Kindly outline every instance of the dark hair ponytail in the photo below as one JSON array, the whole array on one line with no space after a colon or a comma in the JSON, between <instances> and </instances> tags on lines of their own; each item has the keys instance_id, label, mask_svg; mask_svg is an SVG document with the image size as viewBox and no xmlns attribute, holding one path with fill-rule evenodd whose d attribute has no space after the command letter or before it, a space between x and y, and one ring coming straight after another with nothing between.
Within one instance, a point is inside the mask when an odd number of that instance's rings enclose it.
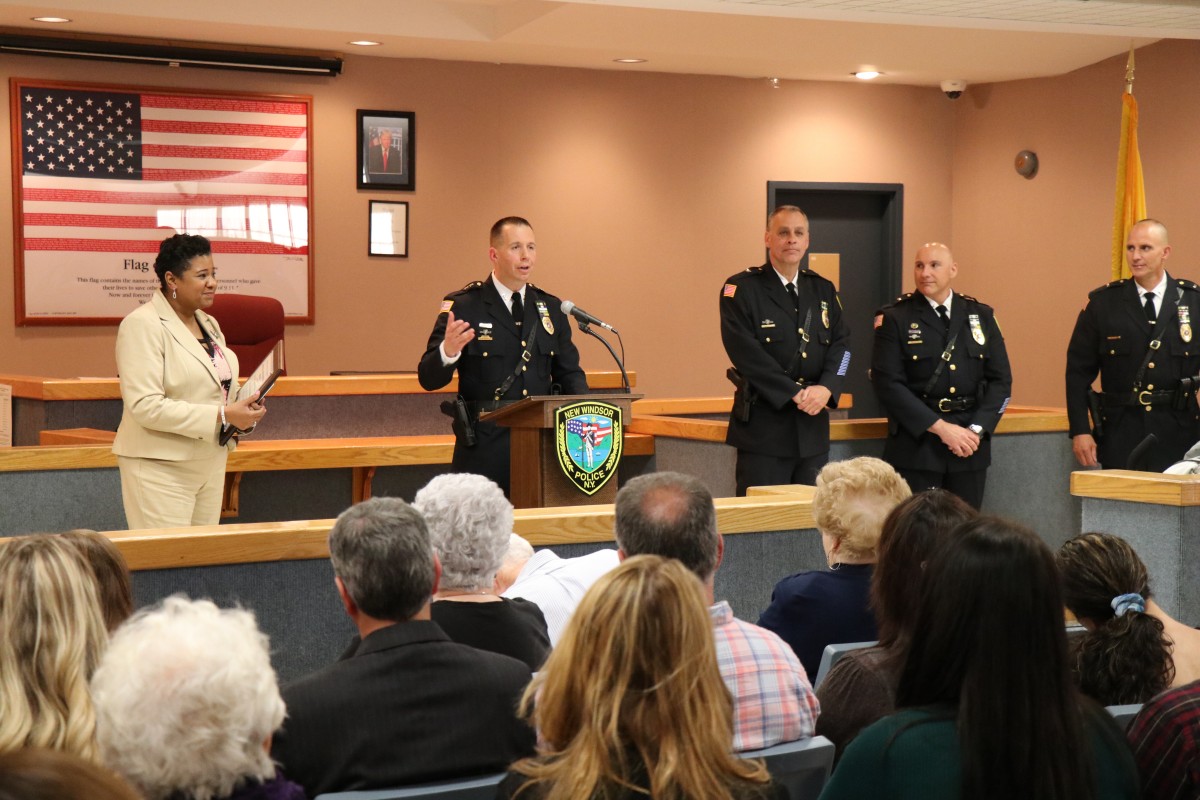
<instances>
[{"instance_id":1,"label":"dark hair ponytail","mask_svg":"<svg viewBox=\"0 0 1200 800\"><path fill-rule=\"evenodd\" d=\"M1056 559L1063 578L1065 604L1078 619L1095 626L1074 645L1073 666L1081 690L1104 705L1128 704L1144 702L1167 687L1174 677L1174 666L1170 654L1172 643L1159 620L1145 613L1144 602L1151 597L1147 569L1128 542L1112 534L1086 533L1068 540L1058 551ZM1119 615L1113 610L1114 599L1123 595L1140 595L1140 602L1135 600Z\"/></svg>"}]
</instances>

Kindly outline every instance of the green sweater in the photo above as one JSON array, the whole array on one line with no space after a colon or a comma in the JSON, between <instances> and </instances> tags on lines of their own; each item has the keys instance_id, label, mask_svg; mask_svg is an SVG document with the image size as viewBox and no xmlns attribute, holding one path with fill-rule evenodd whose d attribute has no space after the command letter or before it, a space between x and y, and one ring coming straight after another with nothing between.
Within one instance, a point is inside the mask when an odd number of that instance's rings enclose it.
<instances>
[{"instance_id":1,"label":"green sweater","mask_svg":"<svg viewBox=\"0 0 1200 800\"><path fill-rule=\"evenodd\" d=\"M884 718L866 728L850 743L819 800L865 799L870 800L958 800L961 796L961 766L954 718L936 716L925 710L908 709ZM1095 756L1097 783L1096 800L1133 800L1140 796L1136 768L1129 751L1116 727L1106 736L1098 727L1110 721L1089 724L1089 736Z\"/></svg>"}]
</instances>

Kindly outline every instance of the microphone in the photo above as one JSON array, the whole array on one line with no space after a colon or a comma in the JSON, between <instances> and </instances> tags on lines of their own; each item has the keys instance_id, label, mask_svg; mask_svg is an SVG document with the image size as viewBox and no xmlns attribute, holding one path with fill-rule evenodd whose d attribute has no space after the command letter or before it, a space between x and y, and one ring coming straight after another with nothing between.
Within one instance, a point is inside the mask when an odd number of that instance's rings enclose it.
<instances>
[{"instance_id":1,"label":"microphone","mask_svg":"<svg viewBox=\"0 0 1200 800\"><path fill-rule=\"evenodd\" d=\"M575 317L580 324L587 325L597 325L609 331L615 332L615 328L576 306L572 301L566 300L561 303L560 309L564 313Z\"/></svg>"},{"instance_id":2,"label":"microphone","mask_svg":"<svg viewBox=\"0 0 1200 800\"><path fill-rule=\"evenodd\" d=\"M1153 445L1158 441L1158 437L1154 434L1150 433L1132 450L1125 467L1127 470L1143 471L1148 452Z\"/></svg>"}]
</instances>

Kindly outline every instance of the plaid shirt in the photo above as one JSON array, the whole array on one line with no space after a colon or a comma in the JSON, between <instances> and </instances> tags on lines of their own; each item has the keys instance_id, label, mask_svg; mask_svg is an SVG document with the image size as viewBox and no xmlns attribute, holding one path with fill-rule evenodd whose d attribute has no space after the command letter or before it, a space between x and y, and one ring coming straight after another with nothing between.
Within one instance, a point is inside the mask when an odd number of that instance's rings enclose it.
<instances>
[{"instance_id":1,"label":"plaid shirt","mask_svg":"<svg viewBox=\"0 0 1200 800\"><path fill-rule=\"evenodd\" d=\"M733 698L734 708L734 751L753 750L813 736L819 705L804 669L789 646L774 633L735 618L728 602L722 601L710 607L720 672Z\"/></svg>"},{"instance_id":2,"label":"plaid shirt","mask_svg":"<svg viewBox=\"0 0 1200 800\"><path fill-rule=\"evenodd\" d=\"M1128 735L1141 778L1145 799L1150 800L1188 799L1200 797L1200 686L1199 681L1162 693L1146 703L1130 725Z\"/></svg>"}]
</instances>

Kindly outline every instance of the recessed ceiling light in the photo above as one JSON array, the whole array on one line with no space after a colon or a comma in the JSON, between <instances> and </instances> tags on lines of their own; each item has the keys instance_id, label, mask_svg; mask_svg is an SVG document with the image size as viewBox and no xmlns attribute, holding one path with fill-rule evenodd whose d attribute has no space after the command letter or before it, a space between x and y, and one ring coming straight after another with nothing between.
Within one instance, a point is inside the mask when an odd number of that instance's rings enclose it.
<instances>
[{"instance_id":1,"label":"recessed ceiling light","mask_svg":"<svg viewBox=\"0 0 1200 800\"><path fill-rule=\"evenodd\" d=\"M48 16L32 17L32 21L44 23L68 23L72 21L71 19L60 17Z\"/></svg>"},{"instance_id":2,"label":"recessed ceiling light","mask_svg":"<svg viewBox=\"0 0 1200 800\"><path fill-rule=\"evenodd\" d=\"M876 78L883 74L883 73L877 70L870 69L866 69L851 73L852 76L862 80L871 80Z\"/></svg>"},{"instance_id":3,"label":"recessed ceiling light","mask_svg":"<svg viewBox=\"0 0 1200 800\"><path fill-rule=\"evenodd\" d=\"M381 42L369 40L357 40L348 42L350 45L367 47L370 46L378 46L382 44Z\"/></svg>"},{"instance_id":4,"label":"recessed ceiling light","mask_svg":"<svg viewBox=\"0 0 1200 800\"><path fill-rule=\"evenodd\" d=\"M648 59L640 58L617 58L612 60L616 63L628 64L632 64L645 63Z\"/></svg>"}]
</instances>

